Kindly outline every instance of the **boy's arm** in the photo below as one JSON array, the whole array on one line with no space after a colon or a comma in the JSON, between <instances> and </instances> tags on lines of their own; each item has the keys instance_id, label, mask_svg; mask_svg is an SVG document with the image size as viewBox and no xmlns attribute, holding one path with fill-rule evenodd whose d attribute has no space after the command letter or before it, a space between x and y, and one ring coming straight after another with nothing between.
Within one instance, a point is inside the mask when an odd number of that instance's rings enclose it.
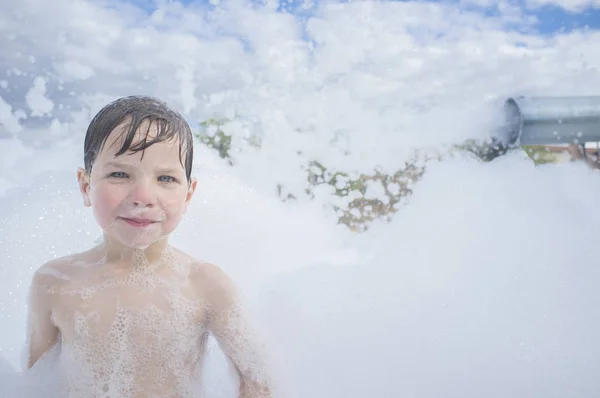
<instances>
[{"instance_id":1,"label":"boy's arm","mask_svg":"<svg viewBox=\"0 0 600 398\"><path fill-rule=\"evenodd\" d=\"M208 306L209 325L222 350L229 358L235 366L239 376L240 384L240 398L273 398L273 388L271 380L271 375L268 370L267 352L245 308L237 290L233 283L223 271L213 266L210 271L211 277L206 279L210 281Z\"/></svg>"},{"instance_id":2,"label":"boy's arm","mask_svg":"<svg viewBox=\"0 0 600 398\"><path fill-rule=\"evenodd\" d=\"M59 330L53 323L51 319L51 298L48 292L47 278L37 273L33 276L29 297L30 304L29 311L29 345L28 368L32 368L39 359L56 344L58 338Z\"/></svg>"}]
</instances>

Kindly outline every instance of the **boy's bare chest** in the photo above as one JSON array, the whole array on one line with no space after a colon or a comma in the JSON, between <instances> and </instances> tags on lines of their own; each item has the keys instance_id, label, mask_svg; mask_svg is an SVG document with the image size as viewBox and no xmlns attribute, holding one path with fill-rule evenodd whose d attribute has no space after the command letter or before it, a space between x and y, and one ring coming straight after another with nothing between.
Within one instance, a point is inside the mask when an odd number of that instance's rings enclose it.
<instances>
[{"instance_id":1,"label":"boy's bare chest","mask_svg":"<svg viewBox=\"0 0 600 398\"><path fill-rule=\"evenodd\" d=\"M60 330L64 340L75 342L81 339L104 339L109 336L123 340L147 341L165 338L172 340L172 334L182 338L189 333L191 339L205 324L205 310L198 292L187 280L168 276L157 277L145 276L110 276L112 277L76 279L62 285L55 295L55 302L53 308L53 320Z\"/></svg>"}]
</instances>

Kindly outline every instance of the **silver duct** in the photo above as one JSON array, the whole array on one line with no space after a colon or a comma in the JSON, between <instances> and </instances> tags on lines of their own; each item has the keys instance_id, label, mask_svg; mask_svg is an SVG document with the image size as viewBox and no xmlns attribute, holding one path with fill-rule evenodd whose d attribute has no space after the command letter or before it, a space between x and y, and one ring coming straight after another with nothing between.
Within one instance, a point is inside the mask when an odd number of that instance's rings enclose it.
<instances>
[{"instance_id":1,"label":"silver duct","mask_svg":"<svg viewBox=\"0 0 600 398\"><path fill-rule=\"evenodd\" d=\"M515 145L546 145L571 143L580 144L587 142L600 142L600 96L587 96L585 97L528 97L508 98L505 103L505 109L506 124L502 129L502 140L510 146Z\"/></svg>"}]
</instances>

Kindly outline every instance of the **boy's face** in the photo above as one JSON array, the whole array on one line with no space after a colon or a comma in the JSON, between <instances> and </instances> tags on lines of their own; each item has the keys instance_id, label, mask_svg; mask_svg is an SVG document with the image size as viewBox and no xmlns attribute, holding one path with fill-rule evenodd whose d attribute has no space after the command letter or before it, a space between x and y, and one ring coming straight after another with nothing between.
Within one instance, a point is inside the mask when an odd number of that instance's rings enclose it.
<instances>
[{"instance_id":1,"label":"boy's face","mask_svg":"<svg viewBox=\"0 0 600 398\"><path fill-rule=\"evenodd\" d=\"M85 204L92 207L97 222L102 229L111 239L131 248L145 248L167 236L175 230L187 208L196 187L196 181L187 182L185 169L180 160L180 148L178 140L157 143L142 151L115 156L121 145L120 125L110 135L103 149L98 155L93 164L91 175L80 169L78 176ZM138 134L132 144L135 145L143 136ZM154 127L152 125L148 139L152 138ZM142 124L139 130L146 131L147 125Z\"/></svg>"}]
</instances>

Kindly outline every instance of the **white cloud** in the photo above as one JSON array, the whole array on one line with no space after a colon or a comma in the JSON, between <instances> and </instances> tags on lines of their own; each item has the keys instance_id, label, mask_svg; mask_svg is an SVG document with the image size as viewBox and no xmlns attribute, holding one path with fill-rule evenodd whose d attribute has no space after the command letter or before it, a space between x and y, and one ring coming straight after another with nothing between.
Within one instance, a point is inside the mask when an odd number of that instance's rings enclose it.
<instances>
[{"instance_id":1,"label":"white cloud","mask_svg":"<svg viewBox=\"0 0 600 398\"><path fill-rule=\"evenodd\" d=\"M534 10L547 5L558 7L572 13L577 13L587 9L600 8L600 0L526 0L524 3L528 10ZM518 10L522 14L522 5L508 0L495 1L489 0L459 0L459 4L463 6L472 6L484 9L497 7L499 11L504 15L507 9Z\"/></svg>"},{"instance_id":2,"label":"white cloud","mask_svg":"<svg viewBox=\"0 0 600 398\"><path fill-rule=\"evenodd\" d=\"M58 63L54 65L55 69L62 78L63 81L80 80L85 80L90 78L95 74L94 69L90 66L76 60L67 60L64 62Z\"/></svg>"},{"instance_id":3,"label":"white cloud","mask_svg":"<svg viewBox=\"0 0 600 398\"><path fill-rule=\"evenodd\" d=\"M564 9L570 12L575 13L580 12L586 9L593 8L600 8L600 0L526 0L527 6L535 9L543 6L550 5L559 7Z\"/></svg>"}]
</instances>

